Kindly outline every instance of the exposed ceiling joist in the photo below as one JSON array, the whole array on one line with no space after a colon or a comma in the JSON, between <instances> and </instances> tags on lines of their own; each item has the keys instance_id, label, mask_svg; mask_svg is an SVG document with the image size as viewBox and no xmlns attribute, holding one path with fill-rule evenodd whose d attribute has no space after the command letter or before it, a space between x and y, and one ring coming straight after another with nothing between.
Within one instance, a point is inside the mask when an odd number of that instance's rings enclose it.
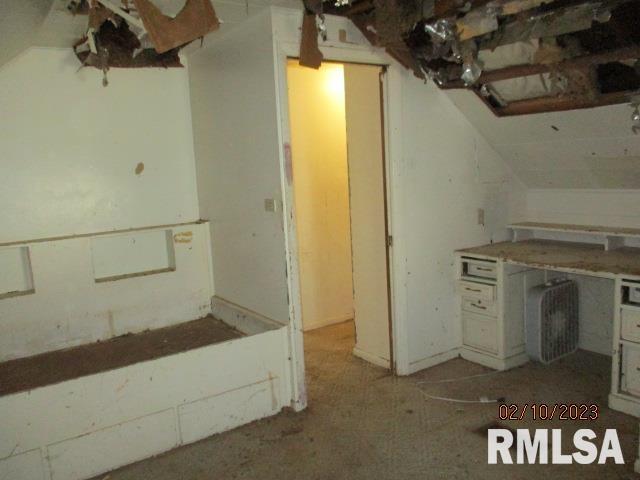
<instances>
[{"instance_id":1,"label":"exposed ceiling joist","mask_svg":"<svg viewBox=\"0 0 640 480\"><path fill-rule=\"evenodd\" d=\"M558 62L515 65L495 70L487 71L482 73L478 80L478 84L485 84L505 80L550 72L556 70L571 70L587 68L596 65L607 63L640 58L640 46L632 46L614 50L609 52L598 54L590 54L581 56L568 60ZM442 87L448 89L465 88L464 82L456 78Z\"/></svg>"},{"instance_id":2,"label":"exposed ceiling joist","mask_svg":"<svg viewBox=\"0 0 640 480\"><path fill-rule=\"evenodd\" d=\"M442 88L468 88L479 94L496 115L509 115L580 108L624 101L630 93L640 88L640 0L355 0L348 2L322 1L319 10L349 17L372 44L384 47L389 54L421 78L430 77ZM497 62L505 47L516 55ZM484 71L484 59L493 59L493 68ZM528 46L519 51L510 47L520 43Z\"/></svg>"},{"instance_id":3,"label":"exposed ceiling joist","mask_svg":"<svg viewBox=\"0 0 640 480\"><path fill-rule=\"evenodd\" d=\"M601 95L594 99L558 97L543 97L517 101L496 110L497 116L508 116L549 112L591 108L608 105L627 103L631 102L633 98L640 94L640 90L635 91L617 92Z\"/></svg>"}]
</instances>

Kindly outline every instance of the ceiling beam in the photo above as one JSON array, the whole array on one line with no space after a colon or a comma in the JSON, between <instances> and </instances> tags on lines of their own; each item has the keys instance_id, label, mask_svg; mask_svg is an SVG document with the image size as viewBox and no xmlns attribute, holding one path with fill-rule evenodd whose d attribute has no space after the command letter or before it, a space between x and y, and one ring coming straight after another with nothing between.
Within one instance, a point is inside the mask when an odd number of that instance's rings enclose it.
<instances>
[{"instance_id":1,"label":"ceiling beam","mask_svg":"<svg viewBox=\"0 0 640 480\"><path fill-rule=\"evenodd\" d=\"M572 70L581 69L596 65L607 63L640 58L640 46L632 46L598 54L592 54L581 56L555 63L545 64L525 64L512 66L483 72L476 84L480 85L498 81L551 72L552 71ZM446 83L442 88L447 89L466 88L462 80L457 80Z\"/></svg>"},{"instance_id":2,"label":"ceiling beam","mask_svg":"<svg viewBox=\"0 0 640 480\"><path fill-rule=\"evenodd\" d=\"M403 41L401 44L393 44L385 45L384 47L387 53L393 58L406 68L412 71L416 77L423 79L425 78L424 74L409 49ZM370 24L365 18L364 16L353 16L349 18L361 32L372 46L379 46L378 37L376 33L368 28L367 28Z\"/></svg>"},{"instance_id":3,"label":"ceiling beam","mask_svg":"<svg viewBox=\"0 0 640 480\"><path fill-rule=\"evenodd\" d=\"M457 0L435 0L434 9L434 14L433 18L436 19L447 17L457 14L466 4L469 4L470 10L477 7L483 6L493 0L469 0L466 2L461 2Z\"/></svg>"},{"instance_id":4,"label":"ceiling beam","mask_svg":"<svg viewBox=\"0 0 640 480\"><path fill-rule=\"evenodd\" d=\"M571 110L578 109L592 108L596 107L630 102L632 98L640 94L640 91L632 91L616 92L599 95L595 99L566 97L541 97L530 99L511 102L507 106L496 108L495 111L499 117Z\"/></svg>"}]
</instances>

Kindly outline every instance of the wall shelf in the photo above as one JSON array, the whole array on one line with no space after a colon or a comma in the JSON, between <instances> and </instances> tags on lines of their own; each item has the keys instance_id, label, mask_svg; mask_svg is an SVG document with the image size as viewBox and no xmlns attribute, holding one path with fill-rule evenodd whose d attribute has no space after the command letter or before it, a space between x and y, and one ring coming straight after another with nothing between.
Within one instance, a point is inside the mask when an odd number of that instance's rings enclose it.
<instances>
[{"instance_id":1,"label":"wall shelf","mask_svg":"<svg viewBox=\"0 0 640 480\"><path fill-rule=\"evenodd\" d=\"M546 223L533 222L521 222L508 225L512 233L512 242L534 239L543 239L567 241L581 241L587 243L593 243L602 245L606 251L613 250L627 246L630 239L640 239L640 228L633 228L598 226L565 224Z\"/></svg>"}]
</instances>

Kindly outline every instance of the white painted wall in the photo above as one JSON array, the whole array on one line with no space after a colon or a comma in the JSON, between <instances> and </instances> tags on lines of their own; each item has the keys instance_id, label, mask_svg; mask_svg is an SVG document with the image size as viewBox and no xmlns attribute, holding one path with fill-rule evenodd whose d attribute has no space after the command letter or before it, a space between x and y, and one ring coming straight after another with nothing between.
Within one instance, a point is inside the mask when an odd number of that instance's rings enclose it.
<instances>
[{"instance_id":1,"label":"white painted wall","mask_svg":"<svg viewBox=\"0 0 640 480\"><path fill-rule=\"evenodd\" d=\"M0 249L7 252L15 251L16 245L28 248L28 261L15 262L15 256L0 255L4 278L0 295L0 360L25 356L198 318L209 313L212 290L208 226L194 224L198 217L187 69L110 70L108 88L102 87L102 74L94 69L78 69L78 61L69 49L32 48L0 69L0 177L4 181L0 194ZM96 278L142 273L163 269L166 272L96 284ZM95 234L130 229L138 230L110 237ZM32 294L16 296L10 292L27 290L31 275Z\"/></svg>"},{"instance_id":2,"label":"white painted wall","mask_svg":"<svg viewBox=\"0 0 640 480\"><path fill-rule=\"evenodd\" d=\"M410 371L415 371L432 363L429 358L454 350L461 342L454 321L454 297L453 250L507 239L505 227L510 218L518 218L523 207L524 190L499 155L476 129L440 90L433 83L425 84L404 71L402 102L403 111L402 134L403 150L400 193L404 209L401 234L406 240L406 284L408 303L408 335ZM485 210L485 226L478 225L478 207Z\"/></svg>"},{"instance_id":3,"label":"white painted wall","mask_svg":"<svg viewBox=\"0 0 640 480\"><path fill-rule=\"evenodd\" d=\"M195 221L199 218L197 199L189 101L187 69L112 70L109 74L109 87L102 87L102 72L89 68L78 71L78 61L71 50L33 48L0 70L0 177L4 180L0 193L0 243ZM138 175L134 171L141 161L145 169Z\"/></svg>"},{"instance_id":4,"label":"white painted wall","mask_svg":"<svg viewBox=\"0 0 640 480\"><path fill-rule=\"evenodd\" d=\"M192 107L200 209L202 217L210 220L216 296L286 325L289 318L283 221L278 131L276 112L276 93L270 11L266 10L239 25L190 57L191 103ZM278 212L265 211L265 199L276 199Z\"/></svg>"},{"instance_id":5,"label":"white painted wall","mask_svg":"<svg viewBox=\"0 0 640 480\"><path fill-rule=\"evenodd\" d=\"M32 294L0 298L0 361L32 355L44 352L97 341L133 332L162 327L206 316L211 310L210 300L213 292L209 266L210 252L208 223L158 229L158 238L166 253L166 230L170 231L175 267L173 271L96 283L95 258L108 261L111 274L131 273L131 265L136 265L135 250L132 254L118 242L94 255L91 242L118 239L127 241L142 240L149 231L94 237L90 236L24 244L29 250L34 290ZM160 250L157 256L146 258L147 262L137 265L139 271L147 270L150 259L161 263L166 259Z\"/></svg>"},{"instance_id":6,"label":"white painted wall","mask_svg":"<svg viewBox=\"0 0 640 480\"><path fill-rule=\"evenodd\" d=\"M321 45L326 59L367 62L366 58L377 58L392 65L389 71L389 103L385 106L390 130L388 149L391 172L391 233L394 237L393 257L395 342L399 373L404 374L413 372L456 354L461 341L459 330L454 321L454 292L453 253L455 249L506 239L506 223L521 217L524 210L524 188L514 177L499 155L446 96L432 84L425 84L384 55L382 51L371 48L354 26L344 19L327 17L328 41ZM279 56L295 50L299 37L300 14L285 10L274 10L274 28ZM477 224L478 208L485 209L485 226ZM346 43L339 40L340 29L346 32Z\"/></svg>"},{"instance_id":7,"label":"white painted wall","mask_svg":"<svg viewBox=\"0 0 640 480\"><path fill-rule=\"evenodd\" d=\"M497 118L473 93L463 90L450 90L446 93L510 166L528 188L537 189L631 189L640 190L640 137L631 132L631 109L626 105L618 105L589 109Z\"/></svg>"},{"instance_id":8,"label":"white painted wall","mask_svg":"<svg viewBox=\"0 0 640 480\"><path fill-rule=\"evenodd\" d=\"M325 64L318 70L301 67L294 59L287 66L287 78L289 89L289 107L291 123L291 141L299 253L303 327L308 330L353 319L353 295L349 190L345 112L344 67L338 64Z\"/></svg>"},{"instance_id":9,"label":"white painted wall","mask_svg":"<svg viewBox=\"0 0 640 480\"><path fill-rule=\"evenodd\" d=\"M0 36L2 39L2 49L0 49L0 66L1 66L26 49L30 47L37 35L39 29L47 16L53 3L53 0L32 0L28 1L20 0L3 0L0 4Z\"/></svg>"},{"instance_id":10,"label":"white painted wall","mask_svg":"<svg viewBox=\"0 0 640 480\"><path fill-rule=\"evenodd\" d=\"M527 194L527 205L526 220L533 221L621 227L640 227L640 190L580 189L528 189Z\"/></svg>"}]
</instances>

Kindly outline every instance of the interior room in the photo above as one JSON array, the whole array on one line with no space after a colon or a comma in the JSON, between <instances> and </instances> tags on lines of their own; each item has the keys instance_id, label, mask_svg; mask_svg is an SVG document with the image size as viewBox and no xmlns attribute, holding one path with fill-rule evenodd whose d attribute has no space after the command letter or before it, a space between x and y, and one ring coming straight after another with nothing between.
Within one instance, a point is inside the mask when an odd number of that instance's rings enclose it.
<instances>
[{"instance_id":1,"label":"interior room","mask_svg":"<svg viewBox=\"0 0 640 480\"><path fill-rule=\"evenodd\" d=\"M411 2L358 0L5 0L0 11L0 346L0 480L43 480L383 478L640 478L640 29L640 3L635 0L428 0Z\"/></svg>"},{"instance_id":2,"label":"interior room","mask_svg":"<svg viewBox=\"0 0 640 480\"><path fill-rule=\"evenodd\" d=\"M297 233L302 325L306 331L351 320L354 333L354 355L390 370L391 362L391 331L388 253L387 249L386 172L383 147L384 125L382 110L381 67L377 65L328 63L316 70L300 66L298 60L288 59L287 75L295 214ZM317 92L313 97L308 95L309 91Z\"/></svg>"}]
</instances>

